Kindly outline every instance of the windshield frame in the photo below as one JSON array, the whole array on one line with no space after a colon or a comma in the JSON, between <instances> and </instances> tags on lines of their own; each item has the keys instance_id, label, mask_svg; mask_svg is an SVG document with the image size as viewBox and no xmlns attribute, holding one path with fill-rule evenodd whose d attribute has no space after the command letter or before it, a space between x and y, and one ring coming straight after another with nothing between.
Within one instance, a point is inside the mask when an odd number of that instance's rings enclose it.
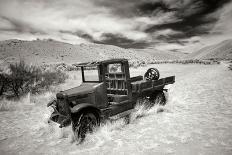
<instances>
[{"instance_id":1,"label":"windshield frame","mask_svg":"<svg viewBox=\"0 0 232 155\"><path fill-rule=\"evenodd\" d=\"M100 79L99 65L94 65L90 67L93 67L94 68L95 66L98 73L97 77L98 75L98 81L94 80L89 81L91 80L86 80L85 76L85 72L93 69L85 69L90 66L82 66L81 67L82 81L82 82L95 83L100 83L101 82Z\"/></svg>"}]
</instances>

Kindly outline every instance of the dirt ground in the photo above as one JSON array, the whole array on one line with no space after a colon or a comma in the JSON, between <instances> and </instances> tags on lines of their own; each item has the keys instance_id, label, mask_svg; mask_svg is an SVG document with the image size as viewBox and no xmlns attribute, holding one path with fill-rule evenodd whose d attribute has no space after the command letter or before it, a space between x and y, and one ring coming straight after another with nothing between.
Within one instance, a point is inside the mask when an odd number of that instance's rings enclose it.
<instances>
[{"instance_id":1,"label":"dirt ground","mask_svg":"<svg viewBox=\"0 0 232 155\"><path fill-rule=\"evenodd\" d=\"M155 107L145 112L141 107L137 107L137 111L131 115L131 123L126 125L123 120L104 124L92 134L87 136L85 143L77 146L73 140L73 136L70 127L60 130L56 124L48 124L47 119L50 113L45 104L55 95L49 92L38 96L27 96L18 102L0 101L1 102L6 102L7 106L5 111L0 111L0 155L9 154L179 154L200 154L216 155L221 154L232 154L232 72L227 69L224 65L191 65L169 64L161 64L159 65L153 65L143 68L131 69L132 75L143 75L147 68L151 67L155 67L159 69L162 77L172 75L176 75L176 84L169 86L168 101L166 107ZM80 75L72 73L72 77L62 88L74 86L80 84ZM163 108L163 112L159 112L159 108ZM136 115L141 117L136 119Z\"/></svg>"}]
</instances>

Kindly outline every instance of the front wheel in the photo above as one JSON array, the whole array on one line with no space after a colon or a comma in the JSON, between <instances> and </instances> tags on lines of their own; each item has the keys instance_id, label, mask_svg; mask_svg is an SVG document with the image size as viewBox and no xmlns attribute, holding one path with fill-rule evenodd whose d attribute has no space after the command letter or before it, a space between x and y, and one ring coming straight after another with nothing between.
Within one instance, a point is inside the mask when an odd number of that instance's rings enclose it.
<instances>
[{"instance_id":1,"label":"front wheel","mask_svg":"<svg viewBox=\"0 0 232 155\"><path fill-rule=\"evenodd\" d=\"M85 138L87 133L92 133L94 128L95 127L99 125L99 123L97 117L95 116L96 115L90 112L85 113L81 114L79 118L77 119L79 120L74 120L72 126L75 138L78 143L84 142L83 141Z\"/></svg>"}]
</instances>

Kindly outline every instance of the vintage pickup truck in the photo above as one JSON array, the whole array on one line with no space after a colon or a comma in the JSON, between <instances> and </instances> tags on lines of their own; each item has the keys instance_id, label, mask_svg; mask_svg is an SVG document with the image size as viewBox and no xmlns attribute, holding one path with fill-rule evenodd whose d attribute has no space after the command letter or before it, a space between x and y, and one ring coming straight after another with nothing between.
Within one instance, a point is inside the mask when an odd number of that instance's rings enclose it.
<instances>
[{"instance_id":1,"label":"vintage pickup truck","mask_svg":"<svg viewBox=\"0 0 232 155\"><path fill-rule=\"evenodd\" d=\"M87 132L92 132L94 127L99 125L101 121L108 119L115 119L127 116L132 112L138 99L147 98L151 101L147 106L151 106L156 103L164 105L166 101L164 93L164 86L175 82L175 76L168 77L159 79L159 72L157 69L153 68L148 69L144 76L130 77L129 64L127 59L112 59L99 62L77 64L76 66L81 68L82 80L82 85L57 93L56 99L48 103L47 107L52 107L54 110L49 119L60 124L60 127L64 127L72 124L72 128L77 141L82 142L84 139Z\"/></svg>"}]
</instances>

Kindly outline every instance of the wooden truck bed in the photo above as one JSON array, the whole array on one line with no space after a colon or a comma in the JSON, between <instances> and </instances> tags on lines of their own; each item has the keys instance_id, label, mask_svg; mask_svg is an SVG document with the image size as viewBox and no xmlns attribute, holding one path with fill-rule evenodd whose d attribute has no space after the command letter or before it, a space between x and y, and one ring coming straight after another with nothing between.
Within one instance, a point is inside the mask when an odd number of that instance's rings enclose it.
<instances>
[{"instance_id":1,"label":"wooden truck bed","mask_svg":"<svg viewBox=\"0 0 232 155\"><path fill-rule=\"evenodd\" d=\"M155 90L159 90L163 89L164 86L169 84L173 84L175 81L175 76L169 76L171 77L162 78L158 80L154 80L148 81L144 80L136 81L131 83L132 85L132 93L141 93L147 91Z\"/></svg>"}]
</instances>

